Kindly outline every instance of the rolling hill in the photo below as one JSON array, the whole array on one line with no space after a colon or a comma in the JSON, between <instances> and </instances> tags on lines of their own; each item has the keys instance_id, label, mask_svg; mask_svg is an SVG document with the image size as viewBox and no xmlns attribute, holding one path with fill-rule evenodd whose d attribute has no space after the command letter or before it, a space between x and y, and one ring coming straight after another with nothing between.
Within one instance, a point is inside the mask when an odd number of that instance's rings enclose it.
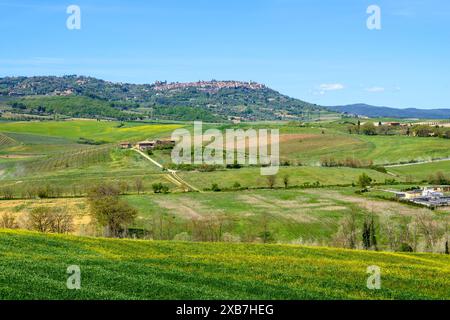
<instances>
[{"instance_id":1,"label":"rolling hill","mask_svg":"<svg viewBox=\"0 0 450 320\"><path fill-rule=\"evenodd\" d=\"M419 109L415 108L399 109L387 107L383 107L375 106L364 104L351 104L353 105L333 106L327 107L329 110L342 113L354 114L374 118L382 117L393 118L407 119L408 118L431 119L450 119L450 109Z\"/></svg>"},{"instance_id":2,"label":"rolling hill","mask_svg":"<svg viewBox=\"0 0 450 320\"><path fill-rule=\"evenodd\" d=\"M270 299L450 299L450 257L445 255L367 252L329 248L276 245L167 242L160 241L120 240L54 235L46 235L24 231L0 230L0 298L5 300L14 299L150 299ZM66 286L68 277L67 268L74 265L79 266L81 273L81 290L68 290ZM381 290L369 290L366 285L369 275L366 270L370 266L378 266L381 271Z\"/></svg>"},{"instance_id":3,"label":"rolling hill","mask_svg":"<svg viewBox=\"0 0 450 320\"><path fill-rule=\"evenodd\" d=\"M120 118L126 115L130 118L148 115L175 120L203 120L216 121L226 119L230 117L240 117L251 120L275 120L289 117L298 118L302 117L304 113L322 110L319 106L286 96L261 84L253 82L231 81L203 81L187 83L177 83L157 82L153 84L139 84L115 83L90 77L78 76L66 76L60 77L49 76L45 77L12 77L0 78L0 104L12 107L17 112L30 112L36 114L49 114L58 113L71 116L80 116L91 117L95 115L106 117ZM74 97L78 103L80 99L90 99L90 105L96 105L97 109L87 108L71 101ZM67 107L63 109L55 109L55 102L60 100Z\"/></svg>"}]
</instances>

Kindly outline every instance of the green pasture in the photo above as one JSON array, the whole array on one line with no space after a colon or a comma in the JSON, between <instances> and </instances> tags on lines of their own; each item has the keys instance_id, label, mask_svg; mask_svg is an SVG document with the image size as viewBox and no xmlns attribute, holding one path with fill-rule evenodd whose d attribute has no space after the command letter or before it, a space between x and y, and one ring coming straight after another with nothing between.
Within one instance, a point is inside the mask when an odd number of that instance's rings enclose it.
<instances>
[{"instance_id":1,"label":"green pasture","mask_svg":"<svg viewBox=\"0 0 450 320\"><path fill-rule=\"evenodd\" d=\"M82 238L71 236L46 235L29 232L0 230L0 298L4 300L15 299L104 299L108 300L127 299L278 299L450 299L450 257L445 255L388 253L351 251L341 249L278 245L195 243L125 240L111 240L99 238ZM367 268L374 265L380 267L382 283L380 290L369 290L366 285L368 277ZM79 266L81 273L81 290L69 290L66 285L68 277L67 268L74 265Z\"/></svg>"}]
</instances>

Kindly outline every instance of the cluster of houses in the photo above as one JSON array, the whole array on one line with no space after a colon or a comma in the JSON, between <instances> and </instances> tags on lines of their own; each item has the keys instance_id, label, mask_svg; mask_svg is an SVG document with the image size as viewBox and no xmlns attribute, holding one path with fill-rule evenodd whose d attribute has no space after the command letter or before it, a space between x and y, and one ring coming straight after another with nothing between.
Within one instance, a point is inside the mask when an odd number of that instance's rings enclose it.
<instances>
[{"instance_id":1,"label":"cluster of houses","mask_svg":"<svg viewBox=\"0 0 450 320\"><path fill-rule=\"evenodd\" d=\"M381 126L398 127L407 127L413 125L408 123L394 122L374 122L374 125L377 126Z\"/></svg>"},{"instance_id":2,"label":"cluster of houses","mask_svg":"<svg viewBox=\"0 0 450 320\"><path fill-rule=\"evenodd\" d=\"M450 186L438 186L436 187L426 187L422 189L415 189L410 191L402 192L396 192L396 195L399 199L432 208L446 206L450 206L450 196L447 196L444 194L450 192Z\"/></svg>"},{"instance_id":3,"label":"cluster of houses","mask_svg":"<svg viewBox=\"0 0 450 320\"><path fill-rule=\"evenodd\" d=\"M203 81L183 83L176 82L170 83L158 81L153 85L153 89L158 91L162 91L180 89L184 89L193 87L205 90L217 91L221 89L228 88L244 88L257 90L266 88L266 86L252 81L248 82L234 81L222 81L212 80L210 81Z\"/></svg>"},{"instance_id":4,"label":"cluster of houses","mask_svg":"<svg viewBox=\"0 0 450 320\"><path fill-rule=\"evenodd\" d=\"M160 148L171 147L175 146L176 142L173 140L147 140L139 142L138 143L134 144L130 142L121 142L119 146L123 149L130 149L134 147L142 151L152 150Z\"/></svg>"}]
</instances>

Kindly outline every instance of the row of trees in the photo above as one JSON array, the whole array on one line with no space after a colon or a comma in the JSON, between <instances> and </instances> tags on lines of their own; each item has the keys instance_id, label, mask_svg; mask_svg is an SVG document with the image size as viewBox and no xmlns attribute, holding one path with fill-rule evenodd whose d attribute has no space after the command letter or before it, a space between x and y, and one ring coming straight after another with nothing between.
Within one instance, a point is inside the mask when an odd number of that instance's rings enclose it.
<instances>
[{"instance_id":1,"label":"row of trees","mask_svg":"<svg viewBox=\"0 0 450 320\"><path fill-rule=\"evenodd\" d=\"M351 249L355 249L378 250L381 238L384 247L392 251L409 252L437 252L449 254L449 223L448 219L441 219L424 210L414 217L405 217L399 220L395 220L387 216L380 218L380 222L376 223L373 214L367 215L363 218L362 222L356 210L352 210L340 223L338 231L333 238L332 243L335 246Z\"/></svg>"},{"instance_id":2,"label":"row of trees","mask_svg":"<svg viewBox=\"0 0 450 320\"><path fill-rule=\"evenodd\" d=\"M363 189L365 189L373 184L374 180L369 176L365 173L362 173L358 178L357 185ZM274 189L280 179L275 175L271 175L266 177L266 186L271 189ZM286 174L282 177L283 187L287 189L291 186L291 180L290 175ZM210 191L219 192L223 190L217 183L213 183L210 188L205 188L205 191ZM315 187L319 187L322 185L318 181L312 184L310 183L305 183L300 187L310 188ZM239 182L235 182L231 189L234 190L239 190L243 188ZM387 184L395 184L395 180L388 180L384 182Z\"/></svg>"},{"instance_id":3,"label":"row of trees","mask_svg":"<svg viewBox=\"0 0 450 320\"><path fill-rule=\"evenodd\" d=\"M450 137L450 128L446 127L425 125L399 126L396 127L388 125L384 125L380 122L377 127L373 122L369 121L361 125L360 121L355 125L353 124L348 126L347 129L350 134L378 135L404 135L408 136L429 137L437 137L449 139Z\"/></svg>"},{"instance_id":4,"label":"row of trees","mask_svg":"<svg viewBox=\"0 0 450 320\"><path fill-rule=\"evenodd\" d=\"M278 177L275 175L270 175L266 177L265 182L267 187L273 190L276 186L278 181ZM287 189L291 186L290 181L291 183L290 175L286 174L281 178L283 186ZM215 183L211 184L211 188L206 188L203 190L208 191L219 192L223 190L225 190L219 187L219 185L220 184ZM239 190L244 189L240 183L236 181L233 185L232 184L231 190ZM308 186L316 186L320 185L320 183L316 184L312 184L312 185L308 183ZM225 189L228 190L230 190L230 188Z\"/></svg>"},{"instance_id":5,"label":"row of trees","mask_svg":"<svg viewBox=\"0 0 450 320\"><path fill-rule=\"evenodd\" d=\"M439 185L450 185L450 178L449 176L444 174L443 172L439 171L440 172L436 172L434 175L432 174L428 177L428 181L430 184Z\"/></svg>"},{"instance_id":6,"label":"row of trees","mask_svg":"<svg viewBox=\"0 0 450 320\"><path fill-rule=\"evenodd\" d=\"M321 159L321 166L324 167L343 167L360 168L364 168L373 166L373 161L369 159L367 160L361 160L354 158L346 157L348 158L342 159L336 159L333 157L325 157Z\"/></svg>"},{"instance_id":7,"label":"row of trees","mask_svg":"<svg viewBox=\"0 0 450 320\"><path fill-rule=\"evenodd\" d=\"M47 233L57 233L66 234L74 231L74 215L67 211L66 208L43 206L35 207L27 214L25 222L21 225L17 220L16 216L10 213L5 213L0 216L0 227L2 228L15 229L20 227L35 231Z\"/></svg>"}]
</instances>

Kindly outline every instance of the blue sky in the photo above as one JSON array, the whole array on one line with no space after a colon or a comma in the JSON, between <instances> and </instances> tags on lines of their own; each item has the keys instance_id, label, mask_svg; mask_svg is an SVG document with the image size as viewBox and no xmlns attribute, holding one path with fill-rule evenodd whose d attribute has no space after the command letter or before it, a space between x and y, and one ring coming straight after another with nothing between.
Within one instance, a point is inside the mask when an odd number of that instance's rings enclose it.
<instances>
[{"instance_id":1,"label":"blue sky","mask_svg":"<svg viewBox=\"0 0 450 320\"><path fill-rule=\"evenodd\" d=\"M225 80L251 80L263 83L285 94L322 105L335 105L361 102L378 105L427 108L450 107L450 2L446 0L228 0L127 0L76 0L70 1L18 0L0 0L0 76L82 74L118 82L151 83L156 80L187 81L216 79ZM374 4L381 8L382 30L370 30L366 27L367 7ZM68 30L66 9L71 3L81 7L81 30Z\"/></svg>"}]
</instances>

